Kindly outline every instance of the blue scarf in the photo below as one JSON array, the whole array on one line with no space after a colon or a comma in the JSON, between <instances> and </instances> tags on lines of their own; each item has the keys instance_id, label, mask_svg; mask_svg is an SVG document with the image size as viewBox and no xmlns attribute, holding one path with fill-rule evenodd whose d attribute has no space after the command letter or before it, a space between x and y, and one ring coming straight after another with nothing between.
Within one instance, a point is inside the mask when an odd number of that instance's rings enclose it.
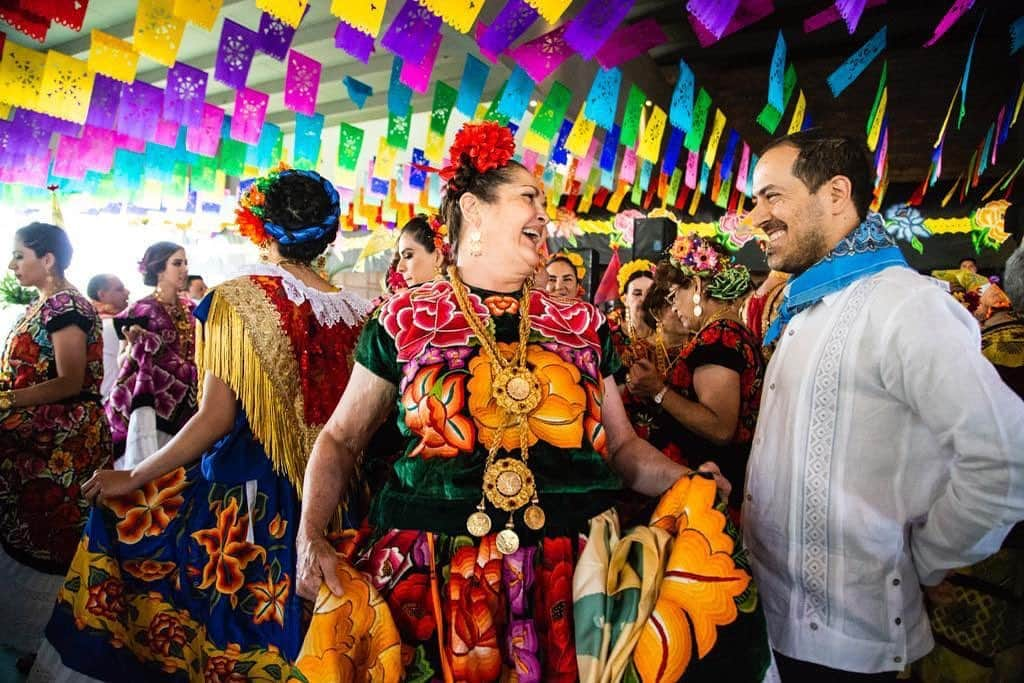
<instances>
[{"instance_id":1,"label":"blue scarf","mask_svg":"<svg viewBox=\"0 0 1024 683\"><path fill-rule=\"evenodd\" d=\"M893 266L909 267L893 237L889 235L879 214L871 213L861 225L847 236L824 258L790 281L778 315L771 324L764 336L763 344L767 346L775 341L792 318L802 311L822 300L825 296L843 289L854 282Z\"/></svg>"}]
</instances>

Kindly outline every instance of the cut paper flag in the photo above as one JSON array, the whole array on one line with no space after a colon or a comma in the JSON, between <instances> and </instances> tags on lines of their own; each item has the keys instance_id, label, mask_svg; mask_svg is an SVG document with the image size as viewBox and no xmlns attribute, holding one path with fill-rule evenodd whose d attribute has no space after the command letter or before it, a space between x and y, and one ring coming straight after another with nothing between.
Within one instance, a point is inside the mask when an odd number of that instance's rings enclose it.
<instances>
[{"instance_id":1,"label":"cut paper flag","mask_svg":"<svg viewBox=\"0 0 1024 683\"><path fill-rule=\"evenodd\" d=\"M225 17L219 43L214 75L216 80L231 88L238 90L244 88L253 57L256 44L259 40L259 34Z\"/></svg>"},{"instance_id":2,"label":"cut paper flag","mask_svg":"<svg viewBox=\"0 0 1024 683\"><path fill-rule=\"evenodd\" d=\"M527 73L522 67L517 65L506 83L501 98L497 101L496 112L514 121L519 121L526 112L535 84Z\"/></svg>"},{"instance_id":3,"label":"cut paper flag","mask_svg":"<svg viewBox=\"0 0 1024 683\"><path fill-rule=\"evenodd\" d=\"M173 0L139 0L133 32L133 46L136 51L167 67L172 67L175 61L185 27L185 22L173 15Z\"/></svg>"},{"instance_id":4,"label":"cut paper flag","mask_svg":"<svg viewBox=\"0 0 1024 683\"><path fill-rule=\"evenodd\" d=\"M726 28L719 38L712 33L691 13L687 15L691 25L702 47L707 47L713 44L718 40L745 28L765 18L774 11L773 0L741 0Z\"/></svg>"},{"instance_id":5,"label":"cut paper flag","mask_svg":"<svg viewBox=\"0 0 1024 683\"><path fill-rule=\"evenodd\" d=\"M380 0L332 0L329 12L344 22L373 39L378 35L382 24L386 3Z\"/></svg>"},{"instance_id":6,"label":"cut paper flag","mask_svg":"<svg viewBox=\"0 0 1024 683\"><path fill-rule=\"evenodd\" d=\"M887 106L887 62L883 62L883 67L873 104L867 121L866 128L867 143L869 150L873 152L876 150L881 130L881 124L884 119Z\"/></svg>"},{"instance_id":7,"label":"cut paper flag","mask_svg":"<svg viewBox=\"0 0 1024 683\"><path fill-rule=\"evenodd\" d=\"M835 0L834 6L846 25L849 34L853 35L856 31L858 25L862 14L866 6L866 0Z\"/></svg>"},{"instance_id":8,"label":"cut paper flag","mask_svg":"<svg viewBox=\"0 0 1024 683\"><path fill-rule=\"evenodd\" d=\"M491 68L471 54L467 54L455 108L470 119L474 116L476 108L479 102Z\"/></svg>"},{"instance_id":9,"label":"cut paper flag","mask_svg":"<svg viewBox=\"0 0 1024 683\"><path fill-rule=\"evenodd\" d=\"M784 110L784 80L787 50L785 41L781 29L778 34L770 65L768 104L780 112Z\"/></svg>"},{"instance_id":10,"label":"cut paper flag","mask_svg":"<svg viewBox=\"0 0 1024 683\"><path fill-rule=\"evenodd\" d=\"M720 39L723 35L739 5L739 0L688 0L686 8L690 15L700 23L716 39Z\"/></svg>"},{"instance_id":11,"label":"cut paper flag","mask_svg":"<svg viewBox=\"0 0 1024 683\"><path fill-rule=\"evenodd\" d=\"M260 41L256 47L262 52L279 61L283 61L287 55L298 27L290 25L281 19L265 11L261 16L259 30ZM310 7L307 3L303 14L308 13Z\"/></svg>"},{"instance_id":12,"label":"cut paper flag","mask_svg":"<svg viewBox=\"0 0 1024 683\"><path fill-rule=\"evenodd\" d=\"M692 71L682 58L679 63L679 73L672 97L670 107L669 117L672 126L684 132L690 129L693 115L695 79Z\"/></svg>"},{"instance_id":13,"label":"cut paper flag","mask_svg":"<svg viewBox=\"0 0 1024 683\"><path fill-rule=\"evenodd\" d=\"M530 124L529 134L538 136L544 143L541 149L535 149L535 151L546 154L550 146L550 142L558 133L561 123L565 117L572 99L572 92L562 83L555 81L550 88L547 96Z\"/></svg>"},{"instance_id":14,"label":"cut paper flag","mask_svg":"<svg viewBox=\"0 0 1024 683\"><path fill-rule=\"evenodd\" d=\"M189 126L186 135L186 148L189 152L206 156L213 156L217 154L220 140L222 126L225 114L222 109L210 104L204 104L202 120L199 126Z\"/></svg>"},{"instance_id":15,"label":"cut paper flag","mask_svg":"<svg viewBox=\"0 0 1024 683\"><path fill-rule=\"evenodd\" d=\"M647 98L645 93L635 85L631 85L624 113L621 132L620 143L628 148L635 147L639 131L641 114Z\"/></svg>"},{"instance_id":16,"label":"cut paper flag","mask_svg":"<svg viewBox=\"0 0 1024 683\"><path fill-rule=\"evenodd\" d=\"M92 126L111 129L115 128L118 107L121 97L123 85L121 82L101 74L95 75L92 95L87 116L86 123Z\"/></svg>"},{"instance_id":17,"label":"cut paper flag","mask_svg":"<svg viewBox=\"0 0 1024 683\"><path fill-rule=\"evenodd\" d=\"M635 0L589 0L583 8L567 25L564 36L565 43L575 50L586 60L593 58L597 52L612 35L626 17Z\"/></svg>"},{"instance_id":18,"label":"cut paper flag","mask_svg":"<svg viewBox=\"0 0 1024 683\"><path fill-rule=\"evenodd\" d=\"M534 23L538 16L538 12L523 0L511 0L505 3L490 26L481 29L478 34L477 42L482 54L493 62Z\"/></svg>"},{"instance_id":19,"label":"cut paper flag","mask_svg":"<svg viewBox=\"0 0 1024 683\"><path fill-rule=\"evenodd\" d=\"M155 135L163 105L163 91L155 86L141 81L136 81L124 87L118 109L116 128L117 132L142 140L150 140Z\"/></svg>"},{"instance_id":20,"label":"cut paper flag","mask_svg":"<svg viewBox=\"0 0 1024 683\"><path fill-rule=\"evenodd\" d=\"M337 162L339 169L350 171L355 171L358 165L359 156L362 148L364 136L364 131L360 128L343 122L340 126L339 135L339 145Z\"/></svg>"},{"instance_id":21,"label":"cut paper flag","mask_svg":"<svg viewBox=\"0 0 1024 683\"><path fill-rule=\"evenodd\" d=\"M565 143L565 149L570 153L578 157L582 157L586 155L589 149L591 141L593 137L595 126L593 122L588 120L581 109L577 116L569 135Z\"/></svg>"},{"instance_id":22,"label":"cut paper flag","mask_svg":"<svg viewBox=\"0 0 1024 683\"><path fill-rule=\"evenodd\" d=\"M552 24L556 23L561 16L570 5L573 0L528 0L529 4L542 16L547 23Z\"/></svg>"},{"instance_id":23,"label":"cut paper flag","mask_svg":"<svg viewBox=\"0 0 1024 683\"><path fill-rule=\"evenodd\" d=\"M414 91L422 94L428 91L431 76L442 40L442 33L438 32L434 37L428 53L420 63L416 64L404 61L400 75L401 82L407 85Z\"/></svg>"},{"instance_id":24,"label":"cut paper flag","mask_svg":"<svg viewBox=\"0 0 1024 683\"><path fill-rule=\"evenodd\" d=\"M374 51L374 38L343 21L339 21L335 34L335 46L365 64L369 61L370 54Z\"/></svg>"},{"instance_id":25,"label":"cut paper flag","mask_svg":"<svg viewBox=\"0 0 1024 683\"><path fill-rule=\"evenodd\" d=\"M654 106L643 133L641 141L636 154L642 159L653 164L658 158L667 118L666 112L658 106Z\"/></svg>"},{"instance_id":26,"label":"cut paper flag","mask_svg":"<svg viewBox=\"0 0 1024 683\"><path fill-rule=\"evenodd\" d=\"M372 87L350 76L345 76L342 83L345 85L348 95L358 108L362 109L368 97L373 96L373 91Z\"/></svg>"},{"instance_id":27,"label":"cut paper flag","mask_svg":"<svg viewBox=\"0 0 1024 683\"><path fill-rule=\"evenodd\" d=\"M439 80L435 84L435 89L430 121L429 130L443 137L445 134L458 93L453 87Z\"/></svg>"},{"instance_id":28,"label":"cut paper flag","mask_svg":"<svg viewBox=\"0 0 1024 683\"><path fill-rule=\"evenodd\" d=\"M3 47L3 57L0 63L0 98L9 104L25 109L35 109L45 68L46 54L18 44L10 40L6 40Z\"/></svg>"},{"instance_id":29,"label":"cut paper flag","mask_svg":"<svg viewBox=\"0 0 1024 683\"><path fill-rule=\"evenodd\" d=\"M208 76L206 72L181 62L176 62L174 67L167 71L167 83L164 95L163 118L188 126L195 125L201 123L203 115L203 107L207 86Z\"/></svg>"},{"instance_id":30,"label":"cut paper flag","mask_svg":"<svg viewBox=\"0 0 1024 683\"><path fill-rule=\"evenodd\" d=\"M424 60L432 44L434 37L441 29L441 18L424 7L415 0L406 0L381 40L380 44L405 61L417 64Z\"/></svg>"},{"instance_id":31,"label":"cut paper flag","mask_svg":"<svg viewBox=\"0 0 1024 683\"><path fill-rule=\"evenodd\" d=\"M284 87L284 105L293 111L311 116L315 113L317 97L322 69L321 63L293 49L289 52L287 72Z\"/></svg>"},{"instance_id":32,"label":"cut paper flag","mask_svg":"<svg viewBox=\"0 0 1024 683\"><path fill-rule=\"evenodd\" d=\"M619 27L596 53L595 58L601 67L606 69L623 64L668 41L668 39L658 22L652 18L647 18L633 24Z\"/></svg>"},{"instance_id":33,"label":"cut paper flag","mask_svg":"<svg viewBox=\"0 0 1024 683\"><path fill-rule=\"evenodd\" d=\"M296 117L294 140L293 164L295 168L306 170L312 170L316 168L319 157L324 119L324 115L319 113L309 116L299 113ZM263 141L261 136L261 145Z\"/></svg>"},{"instance_id":34,"label":"cut paper flag","mask_svg":"<svg viewBox=\"0 0 1024 683\"><path fill-rule=\"evenodd\" d=\"M827 79L827 83L834 97L838 97L849 85L853 83L886 47L886 27L883 27L870 39L831 74Z\"/></svg>"},{"instance_id":35,"label":"cut paper flag","mask_svg":"<svg viewBox=\"0 0 1024 683\"><path fill-rule=\"evenodd\" d=\"M798 132L802 129L805 116L806 106L806 101L802 88L799 92L798 97L787 133L792 134Z\"/></svg>"},{"instance_id":36,"label":"cut paper flag","mask_svg":"<svg viewBox=\"0 0 1024 683\"><path fill-rule=\"evenodd\" d=\"M91 34L91 45L88 60L89 69L99 74L103 74L124 83L131 83L135 78L138 60L139 56L131 44L94 28Z\"/></svg>"},{"instance_id":37,"label":"cut paper flag","mask_svg":"<svg viewBox=\"0 0 1024 683\"><path fill-rule=\"evenodd\" d=\"M248 88L243 88L236 93L234 112L231 120L230 137L234 140L248 144L254 144L258 142L263 125L269 98L267 94Z\"/></svg>"},{"instance_id":38,"label":"cut paper flag","mask_svg":"<svg viewBox=\"0 0 1024 683\"><path fill-rule=\"evenodd\" d=\"M622 71L616 68L598 70L585 103L585 111L587 118L595 122L596 126L609 131L614 124L618 98L622 77ZM564 112L556 118L560 121L564 116Z\"/></svg>"},{"instance_id":39,"label":"cut paper flag","mask_svg":"<svg viewBox=\"0 0 1024 683\"><path fill-rule=\"evenodd\" d=\"M212 30L224 0L174 0L173 14L178 18L208 31Z\"/></svg>"},{"instance_id":40,"label":"cut paper flag","mask_svg":"<svg viewBox=\"0 0 1024 683\"><path fill-rule=\"evenodd\" d=\"M671 126L671 131L662 164L662 173L671 174L676 167L680 156L685 133L681 130Z\"/></svg>"},{"instance_id":41,"label":"cut paper flag","mask_svg":"<svg viewBox=\"0 0 1024 683\"><path fill-rule=\"evenodd\" d=\"M959 129L966 114L966 103L968 84L973 57L977 39L982 24L986 14L983 12L979 20L972 38L960 84L960 104L959 115L957 121L957 128Z\"/></svg>"},{"instance_id":42,"label":"cut paper flag","mask_svg":"<svg viewBox=\"0 0 1024 683\"><path fill-rule=\"evenodd\" d=\"M42 78L39 89L37 108L41 111L62 119L76 123L84 123L87 116L94 84L94 74L88 70L87 63L51 49L47 54Z\"/></svg>"},{"instance_id":43,"label":"cut paper flag","mask_svg":"<svg viewBox=\"0 0 1024 683\"><path fill-rule=\"evenodd\" d=\"M410 109L412 92L411 89L400 81L400 76L403 63L402 59L396 55L393 59L389 86L387 95L388 99L388 111L392 113L404 116Z\"/></svg>"},{"instance_id":44,"label":"cut paper flag","mask_svg":"<svg viewBox=\"0 0 1024 683\"><path fill-rule=\"evenodd\" d=\"M256 0L256 7L264 12L274 16L293 28L298 26L308 8L308 0Z\"/></svg>"},{"instance_id":45,"label":"cut paper flag","mask_svg":"<svg viewBox=\"0 0 1024 683\"><path fill-rule=\"evenodd\" d=\"M684 147L691 152L695 153L699 150L704 134L712 102L712 98L703 87L699 91L695 102L691 126L684 140Z\"/></svg>"},{"instance_id":46,"label":"cut paper flag","mask_svg":"<svg viewBox=\"0 0 1024 683\"><path fill-rule=\"evenodd\" d=\"M389 113L388 120L387 141L389 146L395 149L404 149L408 148L412 110L410 108L405 115L397 115L393 113Z\"/></svg>"},{"instance_id":47,"label":"cut paper flag","mask_svg":"<svg viewBox=\"0 0 1024 683\"><path fill-rule=\"evenodd\" d=\"M712 130L709 136L708 141L703 160L704 167L709 168L713 165L716 157L717 151L727 120L725 114L718 108L716 108L713 123Z\"/></svg>"},{"instance_id":48,"label":"cut paper flag","mask_svg":"<svg viewBox=\"0 0 1024 683\"><path fill-rule=\"evenodd\" d=\"M804 32L809 33L813 32L840 20L845 21L838 8L839 2L838 2L811 16L804 20L803 24ZM865 4L865 9L885 5L888 0L868 0ZM848 31L852 34L854 30Z\"/></svg>"},{"instance_id":49,"label":"cut paper flag","mask_svg":"<svg viewBox=\"0 0 1024 683\"><path fill-rule=\"evenodd\" d=\"M945 14L936 27L931 38L924 45L924 47L930 47L936 43L966 12L972 8L974 4L974 0L955 0Z\"/></svg>"},{"instance_id":50,"label":"cut paper flag","mask_svg":"<svg viewBox=\"0 0 1024 683\"><path fill-rule=\"evenodd\" d=\"M421 4L435 14L440 16L448 25L462 33L467 33L473 26L484 4L483 0L476 0L468 2L464 0L420 0Z\"/></svg>"},{"instance_id":51,"label":"cut paper flag","mask_svg":"<svg viewBox=\"0 0 1024 683\"><path fill-rule=\"evenodd\" d=\"M783 92L783 107L781 111L767 103L755 120L769 133L774 134L777 129L783 114L788 105L795 87L797 79L795 68L791 63L786 71Z\"/></svg>"},{"instance_id":52,"label":"cut paper flag","mask_svg":"<svg viewBox=\"0 0 1024 683\"><path fill-rule=\"evenodd\" d=\"M572 53L573 49L565 42L565 35L568 25L564 25L556 29L523 44L510 51L509 55L516 64L536 83L541 83L563 63Z\"/></svg>"}]
</instances>

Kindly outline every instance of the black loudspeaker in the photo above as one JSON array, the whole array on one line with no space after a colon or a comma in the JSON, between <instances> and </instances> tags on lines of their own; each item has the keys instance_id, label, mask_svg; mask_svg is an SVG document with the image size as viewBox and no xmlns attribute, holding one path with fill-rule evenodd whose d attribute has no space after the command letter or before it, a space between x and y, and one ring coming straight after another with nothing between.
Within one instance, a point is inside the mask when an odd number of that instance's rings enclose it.
<instances>
[{"instance_id":1,"label":"black loudspeaker","mask_svg":"<svg viewBox=\"0 0 1024 683\"><path fill-rule=\"evenodd\" d=\"M677 227L674 222L666 218L656 218L652 219L635 219L632 259L647 259L655 263L665 258L665 252L673 243L677 235Z\"/></svg>"},{"instance_id":2,"label":"black loudspeaker","mask_svg":"<svg viewBox=\"0 0 1024 683\"><path fill-rule=\"evenodd\" d=\"M600 263L599 253L593 249L581 249L577 253L582 257L586 271L585 280L580 283L586 291L585 300L592 300L594 294L600 282Z\"/></svg>"}]
</instances>

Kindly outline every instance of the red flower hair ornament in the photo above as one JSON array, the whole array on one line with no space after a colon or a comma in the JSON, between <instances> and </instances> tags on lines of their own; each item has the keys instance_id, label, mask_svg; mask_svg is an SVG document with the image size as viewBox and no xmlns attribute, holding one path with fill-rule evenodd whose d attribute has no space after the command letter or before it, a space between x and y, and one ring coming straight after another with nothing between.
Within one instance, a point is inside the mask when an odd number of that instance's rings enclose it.
<instances>
[{"instance_id":1,"label":"red flower hair ornament","mask_svg":"<svg viewBox=\"0 0 1024 683\"><path fill-rule=\"evenodd\" d=\"M469 123L464 125L456 135L455 140L449 151L450 165L440 170L440 176L450 183L462 163L463 155L467 156L475 169L480 173L506 166L515 154L515 146L513 134L508 128L492 121L486 121L479 123Z\"/></svg>"}]
</instances>

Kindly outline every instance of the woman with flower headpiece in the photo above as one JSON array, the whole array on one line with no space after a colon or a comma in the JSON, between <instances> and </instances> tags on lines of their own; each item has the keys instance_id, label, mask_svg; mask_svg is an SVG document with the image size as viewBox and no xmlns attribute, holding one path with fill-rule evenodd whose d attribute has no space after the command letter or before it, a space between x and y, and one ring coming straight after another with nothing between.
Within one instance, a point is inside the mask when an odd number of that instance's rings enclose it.
<instances>
[{"instance_id":1,"label":"woman with flower headpiece","mask_svg":"<svg viewBox=\"0 0 1024 683\"><path fill-rule=\"evenodd\" d=\"M547 279L546 290L549 295L570 299L580 300L584 297L585 291L582 285L586 272L583 259L579 254L571 252L558 252L548 259L545 267Z\"/></svg>"},{"instance_id":2,"label":"woman with flower headpiece","mask_svg":"<svg viewBox=\"0 0 1024 683\"><path fill-rule=\"evenodd\" d=\"M115 329L123 341L120 368L106 404L114 445L115 467L129 469L155 452L175 435L196 412L197 375L195 361L195 333L194 302L180 294L188 279L188 262L184 248L172 242L159 242L148 247L139 265L145 284L155 288L153 293L131 304L113 320Z\"/></svg>"},{"instance_id":3,"label":"woman with flower headpiece","mask_svg":"<svg viewBox=\"0 0 1024 683\"><path fill-rule=\"evenodd\" d=\"M303 470L314 439L347 384L352 349L369 306L363 299L335 289L319 275L311 264L335 239L340 214L339 197L331 183L312 171L282 170L257 180L244 192L237 215L241 232L266 250L267 261L247 268L246 274L215 287L197 307L196 359L204 380L199 411L164 447L129 471L98 470L81 491L95 506L56 603L33 674L41 681L78 674L109 681L290 679L304 634L303 605L296 593L296 535ZM353 619L374 619L379 607L351 592L349 603Z\"/></svg>"},{"instance_id":4,"label":"woman with flower headpiece","mask_svg":"<svg viewBox=\"0 0 1024 683\"><path fill-rule=\"evenodd\" d=\"M398 260L395 269L404 279L407 286L416 286L443 277L450 260L445 236L446 228L438 219L431 219L424 215L418 215L409 220L401 229L397 245Z\"/></svg>"},{"instance_id":5,"label":"woman with flower headpiece","mask_svg":"<svg viewBox=\"0 0 1024 683\"><path fill-rule=\"evenodd\" d=\"M630 367L625 386L631 397L645 401L654 413L648 439L673 459L686 464L691 456L714 458L734 487L730 503L734 513L738 510L746 466L758 412L764 364L757 339L740 320L736 303L751 290L751 279L746 267L734 264L729 256L709 240L693 234L677 238L670 251L670 259L657 267L654 284L644 301L643 310L664 329L667 339L654 359L638 361ZM668 351L674 343L688 338L678 351Z\"/></svg>"},{"instance_id":6,"label":"woman with flower headpiece","mask_svg":"<svg viewBox=\"0 0 1024 683\"><path fill-rule=\"evenodd\" d=\"M709 520L717 486L712 478L697 477L638 438L630 427L612 378L619 365L603 315L589 303L552 296L531 287L548 218L542 184L513 158L512 132L494 122L465 125L458 133L442 176L447 181L441 212L447 224L456 260L447 277L397 294L382 305L363 328L348 389L316 442L306 474L299 540L299 592L318 601L299 665L309 681L350 681L347 659L337 656L337 630L358 641L362 635L341 605L352 566L363 573L391 610L401 637L402 672L382 672L372 680L521 681L597 680L579 670L578 657L600 655L601 629L591 625L604 616L599 597L583 601L585 614L574 617L574 585L590 585L609 571L581 561L579 535L613 504L622 483L654 496L674 485L703 491L702 505L692 500L691 519ZM368 520L371 532L342 560L323 534L371 435L395 405L406 448L383 489L375 496ZM689 593L708 604L706 649L714 643L718 626L736 621L736 598L750 583L738 575L725 586L700 576L687 580ZM654 644L660 625L649 624L648 640L632 638L618 663L650 674L663 662ZM633 626L647 626L654 595L646 590L642 614L633 614ZM692 652L692 636L671 627L673 641ZM751 658L734 664L756 670L767 660ZM731 546L715 558L732 569ZM589 527L600 537L606 527Z\"/></svg>"}]
</instances>

